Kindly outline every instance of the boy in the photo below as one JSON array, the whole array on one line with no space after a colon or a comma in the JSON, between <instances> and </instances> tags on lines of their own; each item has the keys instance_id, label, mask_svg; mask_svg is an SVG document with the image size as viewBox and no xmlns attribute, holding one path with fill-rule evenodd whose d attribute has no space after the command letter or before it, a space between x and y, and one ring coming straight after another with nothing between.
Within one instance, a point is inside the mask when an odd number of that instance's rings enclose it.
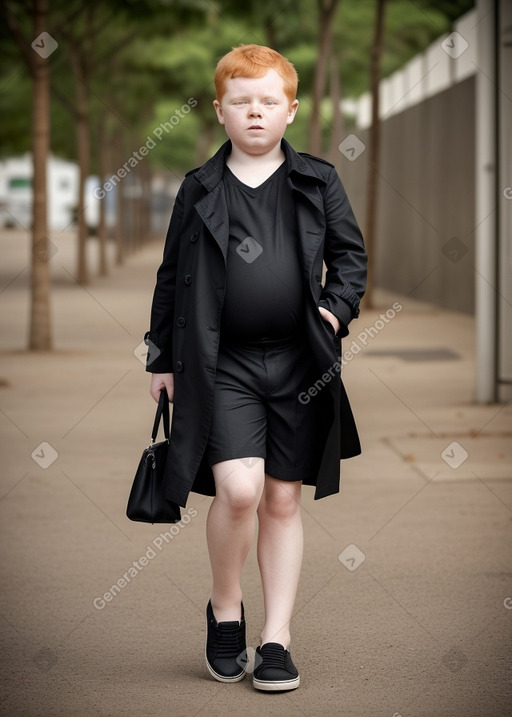
<instances>
[{"instance_id":1,"label":"boy","mask_svg":"<svg viewBox=\"0 0 512 717\"><path fill-rule=\"evenodd\" d=\"M340 378L340 338L348 334L348 322L357 315L365 287L366 255L361 234L334 166L318 158L296 153L282 137L297 113L297 75L291 63L270 48L243 44L219 60L215 75L215 112L229 139L204 166L188 173L177 195L153 299L150 330L145 337L148 348L147 370L152 373L150 393L156 401L164 389L174 403L168 465L168 498L184 507L190 490L214 496L207 519L207 538L213 581L207 612L206 662L212 677L222 682L235 682L244 678L245 624L240 575L251 544L258 514L258 559L264 594L265 621L255 661L253 686L266 692L297 689L300 679L290 655L290 625L302 561L301 484L315 485L315 499L339 492L339 459L359 454L360 446L350 406ZM327 267L325 286L321 284L323 260Z\"/></svg>"}]
</instances>

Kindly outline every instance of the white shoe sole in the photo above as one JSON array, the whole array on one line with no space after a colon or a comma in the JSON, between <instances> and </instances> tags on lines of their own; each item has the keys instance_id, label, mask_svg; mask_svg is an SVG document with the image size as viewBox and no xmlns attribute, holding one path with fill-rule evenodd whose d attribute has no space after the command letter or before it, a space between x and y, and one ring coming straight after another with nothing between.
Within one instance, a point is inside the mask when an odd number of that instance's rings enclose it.
<instances>
[{"instance_id":1,"label":"white shoe sole","mask_svg":"<svg viewBox=\"0 0 512 717\"><path fill-rule=\"evenodd\" d=\"M279 691L292 690L298 688L300 684L300 675L296 678L291 680L279 681L269 681L259 680L253 677L253 688L264 691Z\"/></svg>"}]
</instances>

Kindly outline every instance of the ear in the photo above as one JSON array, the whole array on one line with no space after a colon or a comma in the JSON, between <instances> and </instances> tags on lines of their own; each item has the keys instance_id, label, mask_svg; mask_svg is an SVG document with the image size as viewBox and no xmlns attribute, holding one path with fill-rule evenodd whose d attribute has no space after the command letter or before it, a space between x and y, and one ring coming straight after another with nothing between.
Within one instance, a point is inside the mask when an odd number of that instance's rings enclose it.
<instances>
[{"instance_id":1,"label":"ear","mask_svg":"<svg viewBox=\"0 0 512 717\"><path fill-rule=\"evenodd\" d=\"M295 117L299 104L299 102L296 98L291 104L288 111L287 124L291 124L293 121Z\"/></svg>"},{"instance_id":2,"label":"ear","mask_svg":"<svg viewBox=\"0 0 512 717\"><path fill-rule=\"evenodd\" d=\"M222 109L221 104L218 100L213 100L213 105L215 109L219 123L224 126L225 122L224 117Z\"/></svg>"}]
</instances>

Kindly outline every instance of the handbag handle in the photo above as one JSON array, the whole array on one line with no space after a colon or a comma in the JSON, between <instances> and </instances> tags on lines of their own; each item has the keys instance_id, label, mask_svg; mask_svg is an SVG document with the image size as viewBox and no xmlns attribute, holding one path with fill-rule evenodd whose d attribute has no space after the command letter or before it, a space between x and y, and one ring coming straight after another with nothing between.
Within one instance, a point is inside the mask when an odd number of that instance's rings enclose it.
<instances>
[{"instance_id":1,"label":"handbag handle","mask_svg":"<svg viewBox=\"0 0 512 717\"><path fill-rule=\"evenodd\" d=\"M164 433L166 440L169 440L169 429L170 425L169 410L169 400L166 388L161 390L151 437L151 445L155 443L157 436L161 418L163 415Z\"/></svg>"}]
</instances>

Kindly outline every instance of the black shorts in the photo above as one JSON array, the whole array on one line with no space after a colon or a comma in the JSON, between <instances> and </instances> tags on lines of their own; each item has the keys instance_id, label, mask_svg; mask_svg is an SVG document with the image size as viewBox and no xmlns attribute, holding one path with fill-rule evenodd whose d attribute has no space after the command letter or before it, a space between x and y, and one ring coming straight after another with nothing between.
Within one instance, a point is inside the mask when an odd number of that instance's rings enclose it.
<instances>
[{"instance_id":1,"label":"black shorts","mask_svg":"<svg viewBox=\"0 0 512 717\"><path fill-rule=\"evenodd\" d=\"M255 344L220 346L218 358L212 420L206 455L209 466L225 460L248 457L261 457L265 459L265 472L275 478L287 481L305 481L314 485L321 458L328 414L326 402L330 400L327 390L320 391L314 398L303 399L320 374L309 347L303 340L291 339L286 341L264 340Z\"/></svg>"}]
</instances>

